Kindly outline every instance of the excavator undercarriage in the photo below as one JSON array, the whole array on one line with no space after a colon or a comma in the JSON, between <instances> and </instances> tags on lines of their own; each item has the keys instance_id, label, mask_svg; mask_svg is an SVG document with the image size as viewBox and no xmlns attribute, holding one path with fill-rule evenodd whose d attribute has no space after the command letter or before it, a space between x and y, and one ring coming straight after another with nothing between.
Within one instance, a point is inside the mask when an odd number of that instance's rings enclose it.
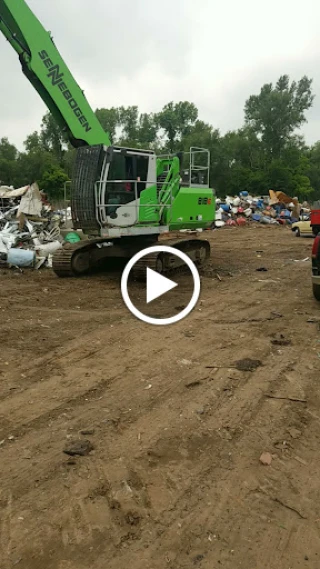
<instances>
[{"instance_id":1,"label":"excavator undercarriage","mask_svg":"<svg viewBox=\"0 0 320 569\"><path fill-rule=\"evenodd\" d=\"M160 244L176 248L187 254L198 267L202 266L210 256L210 245L207 240L198 238L188 239L167 239L163 240L134 238L106 239L90 239L71 244L67 244L61 249L56 252L53 258L53 271L60 277L78 277L90 273L102 262L108 259L129 259L143 249ZM177 256L161 252L155 252L142 257L135 265L132 270L133 277L138 280L144 279L147 266L161 274L170 272L183 266L183 261Z\"/></svg>"}]
</instances>

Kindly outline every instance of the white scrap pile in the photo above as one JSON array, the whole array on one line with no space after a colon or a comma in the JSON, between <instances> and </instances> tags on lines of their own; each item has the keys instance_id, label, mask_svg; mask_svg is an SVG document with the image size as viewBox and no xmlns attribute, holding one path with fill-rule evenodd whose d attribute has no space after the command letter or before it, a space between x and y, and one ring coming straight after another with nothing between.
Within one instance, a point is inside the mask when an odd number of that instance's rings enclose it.
<instances>
[{"instance_id":1,"label":"white scrap pile","mask_svg":"<svg viewBox=\"0 0 320 569\"><path fill-rule=\"evenodd\" d=\"M0 265L38 268L42 266L52 266L52 254L58 249L62 247L63 239L60 234L60 226L62 222L62 214L54 212L49 204L44 201L44 196L36 183L16 189L5 186L0 186Z\"/></svg>"}]
</instances>

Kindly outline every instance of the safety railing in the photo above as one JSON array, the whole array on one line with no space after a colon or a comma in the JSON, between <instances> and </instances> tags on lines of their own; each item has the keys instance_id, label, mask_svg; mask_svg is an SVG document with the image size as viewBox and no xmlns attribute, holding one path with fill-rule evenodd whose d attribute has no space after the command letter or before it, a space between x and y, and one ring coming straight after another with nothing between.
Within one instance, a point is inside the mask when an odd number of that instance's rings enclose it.
<instances>
[{"instance_id":1,"label":"safety railing","mask_svg":"<svg viewBox=\"0 0 320 569\"><path fill-rule=\"evenodd\" d=\"M180 154L180 170L182 174L182 185L192 187L209 188L210 162L210 151L207 149L199 147L191 147L189 151L184 151L177 153L170 153L156 156L158 159L165 160L170 160Z\"/></svg>"},{"instance_id":2,"label":"safety railing","mask_svg":"<svg viewBox=\"0 0 320 569\"><path fill-rule=\"evenodd\" d=\"M200 186L209 188L210 157L210 152L209 150L197 147L190 147L190 162L189 181L190 185L195 187ZM193 177L199 178L196 183L193 181Z\"/></svg>"}]
</instances>

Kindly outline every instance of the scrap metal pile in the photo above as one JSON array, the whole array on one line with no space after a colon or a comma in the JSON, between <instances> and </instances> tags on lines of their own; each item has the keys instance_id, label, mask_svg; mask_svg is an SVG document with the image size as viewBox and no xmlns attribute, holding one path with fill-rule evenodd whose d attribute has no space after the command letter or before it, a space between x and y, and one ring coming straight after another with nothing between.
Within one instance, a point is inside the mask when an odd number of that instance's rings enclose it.
<instances>
[{"instance_id":1,"label":"scrap metal pile","mask_svg":"<svg viewBox=\"0 0 320 569\"><path fill-rule=\"evenodd\" d=\"M28 267L39 268L43 266L51 266L53 253L62 246L63 240L60 233L60 228L65 220L66 212L55 212L48 202L45 194L39 190L37 183L17 189L0 185L0 266L7 266Z\"/></svg>"},{"instance_id":2,"label":"scrap metal pile","mask_svg":"<svg viewBox=\"0 0 320 569\"><path fill-rule=\"evenodd\" d=\"M283 192L270 190L268 196L256 197L252 197L246 192L241 192L239 196L233 197L227 196L224 201L217 199L217 205L220 209L217 209L215 227L245 225L250 222L254 222L263 224L290 225L302 219L309 219L310 209L308 203L300 204L297 198L292 198Z\"/></svg>"},{"instance_id":3,"label":"scrap metal pile","mask_svg":"<svg viewBox=\"0 0 320 569\"><path fill-rule=\"evenodd\" d=\"M57 249L61 248L65 240L61 234L61 230L66 222L71 222L71 213L70 209L54 211L43 192L39 190L39 186L35 183L18 189L6 186L0 186L0 266L19 267L31 267L37 269L44 266L52 267L52 256ZM253 197L244 191L234 197L227 196L225 200L217 199L216 219L214 225L217 229L226 226L239 226L254 222L263 224L290 225L296 221L309 219L310 213L310 206L306 203L300 204L297 198L292 198L284 193L270 190L268 196Z\"/></svg>"}]
</instances>

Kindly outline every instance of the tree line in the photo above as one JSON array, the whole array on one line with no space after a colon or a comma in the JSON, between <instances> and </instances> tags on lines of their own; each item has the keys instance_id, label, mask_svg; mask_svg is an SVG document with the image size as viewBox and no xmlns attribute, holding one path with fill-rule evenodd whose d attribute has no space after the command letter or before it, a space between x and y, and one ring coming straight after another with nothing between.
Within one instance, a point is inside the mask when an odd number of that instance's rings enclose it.
<instances>
[{"instance_id":1,"label":"tree line","mask_svg":"<svg viewBox=\"0 0 320 569\"><path fill-rule=\"evenodd\" d=\"M277 82L263 85L259 93L249 97L244 106L244 125L239 129L222 135L218 129L200 119L197 107L189 101L168 102L159 113L140 113L137 106L97 109L95 113L104 129L108 132L114 145L151 149L161 154L186 150L193 146L210 149L210 181L218 196L233 195L245 189L254 195L264 195L270 189L283 191L293 196L312 201L320 198L320 140L311 146L307 145L300 129L307 120L307 112L313 104L312 79L305 76L298 81L290 81L289 75L282 75ZM65 182L71 178L75 151L67 142L63 133L50 113L46 113L39 130L26 137L22 153L5 137L0 140L0 183L18 187L36 181L53 199L61 197Z\"/></svg>"}]
</instances>

